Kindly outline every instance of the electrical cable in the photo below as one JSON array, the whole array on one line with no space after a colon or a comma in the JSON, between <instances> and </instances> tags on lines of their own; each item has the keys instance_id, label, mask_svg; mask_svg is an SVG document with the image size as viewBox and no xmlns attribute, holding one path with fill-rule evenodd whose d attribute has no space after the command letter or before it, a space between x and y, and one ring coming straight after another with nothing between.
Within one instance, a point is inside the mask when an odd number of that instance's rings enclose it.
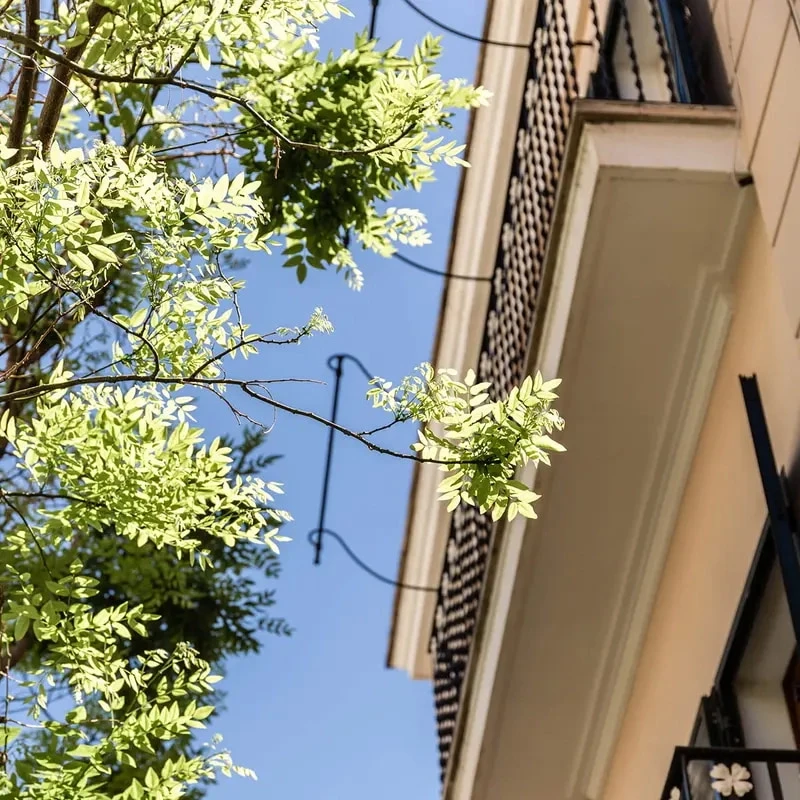
<instances>
[{"instance_id":1,"label":"electrical cable","mask_svg":"<svg viewBox=\"0 0 800 800\"><path fill-rule=\"evenodd\" d=\"M458 37L482 44L520 49L530 50L531 44L503 42L473 35L458 30L432 17L410 0L403 0L413 11L434 25ZM433 268L420 263L399 253L394 252L393 257L405 264L420 271L449 279L483 282L492 282L492 276L475 276L449 272ZM372 8L370 22L370 38L374 38L377 13L380 0L371 0Z\"/></svg>"},{"instance_id":2,"label":"electrical cable","mask_svg":"<svg viewBox=\"0 0 800 800\"><path fill-rule=\"evenodd\" d=\"M325 527L325 520L335 437L335 428L330 428L327 448L318 526L310 531L307 538L314 549L314 565L320 564L323 536L328 535L335 539L355 565L370 576L384 584L407 590L437 593L439 587L425 587L394 580L376 571L357 556L341 535ZM482 44L530 51L532 44L503 42L469 34L451 27L431 16L410 0L403 0L410 9L435 26L457 37ZM331 421L336 423L343 367L343 363L349 360L370 380L372 375L358 358L350 354L343 353L331 356L326 364L335 374ZM439 270L426 266L399 253L393 253L394 258L420 271L449 279L468 280L479 282L491 282L492 277L466 275ZM375 35L378 8L380 0L371 0L371 11L368 36L373 39Z\"/></svg>"},{"instance_id":3,"label":"electrical cable","mask_svg":"<svg viewBox=\"0 0 800 800\"><path fill-rule=\"evenodd\" d=\"M323 477L319 516L317 527L310 531L307 538L309 542L314 548L314 564L319 565L321 558L323 537L327 534L337 540L346 553L357 566L374 578L388 585L415 591L437 592L438 588L417 586L392 580L373 569L359 558L340 535L325 526L328 495L332 470L333 450L336 429L330 427ZM337 353L327 359L327 365L334 373L335 377L333 391L331 421L336 424L343 371L343 364L348 361L355 365L367 379L371 380L373 376L360 359L350 353Z\"/></svg>"},{"instance_id":4,"label":"electrical cable","mask_svg":"<svg viewBox=\"0 0 800 800\"><path fill-rule=\"evenodd\" d=\"M492 282L492 276L477 276L453 273L432 268L415 261L395 251L392 256L403 263L416 269L426 273L450 279L463 280L481 282Z\"/></svg>"},{"instance_id":5,"label":"electrical cable","mask_svg":"<svg viewBox=\"0 0 800 800\"><path fill-rule=\"evenodd\" d=\"M343 363L348 360L354 363L367 379L371 380L373 376L358 358L350 354L342 353L330 356L326 364L335 374L331 418L331 422L335 424L337 420L339 398L343 368ZM335 438L335 428L331 426L329 432L320 505L320 512L318 521L317 530L324 530L333 455L333 449ZM320 564L323 537L319 536L315 544L315 550L314 565Z\"/></svg>"},{"instance_id":6,"label":"electrical cable","mask_svg":"<svg viewBox=\"0 0 800 800\"><path fill-rule=\"evenodd\" d=\"M371 10L369 30L369 37L371 40L375 38L375 32L377 19L377 15L379 0L371 0Z\"/></svg>"},{"instance_id":7,"label":"electrical cable","mask_svg":"<svg viewBox=\"0 0 800 800\"><path fill-rule=\"evenodd\" d=\"M482 44L516 49L531 50L531 43L516 43L499 41L466 33L456 29L444 23L430 15L410 0L402 0L405 4L420 16L437 27L460 38Z\"/></svg>"},{"instance_id":8,"label":"electrical cable","mask_svg":"<svg viewBox=\"0 0 800 800\"><path fill-rule=\"evenodd\" d=\"M438 587L424 587L393 580L378 572L361 560L349 546L341 535L329 529L316 528L308 533L308 542L317 550L321 545L322 536L327 535L336 540L355 565L375 579L385 584L406 590L438 593Z\"/></svg>"}]
</instances>

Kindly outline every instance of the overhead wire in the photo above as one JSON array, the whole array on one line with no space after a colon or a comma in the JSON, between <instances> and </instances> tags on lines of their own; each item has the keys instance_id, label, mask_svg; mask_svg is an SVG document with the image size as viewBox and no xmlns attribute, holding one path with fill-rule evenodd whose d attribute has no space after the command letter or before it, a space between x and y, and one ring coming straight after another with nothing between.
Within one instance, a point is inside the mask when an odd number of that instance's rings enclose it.
<instances>
[{"instance_id":1,"label":"overhead wire","mask_svg":"<svg viewBox=\"0 0 800 800\"><path fill-rule=\"evenodd\" d=\"M482 282L491 282L492 276L481 276L469 275L440 270L424 265L405 256L397 252L391 255L396 259L405 264L428 274L444 277L448 279L473 281Z\"/></svg>"},{"instance_id":2,"label":"overhead wire","mask_svg":"<svg viewBox=\"0 0 800 800\"><path fill-rule=\"evenodd\" d=\"M323 476L319 515L317 527L310 531L307 538L314 549L314 564L318 565L321 560L323 537L327 535L334 538L357 567L381 582L399 588L416 591L435 592L439 589L435 587L423 587L396 581L380 573L368 565L356 555L341 535L325 526L328 497L332 471L333 451L336 429L330 426ZM326 364L335 374L333 390L331 422L336 423L337 419L344 363L351 362L369 381L374 377L359 358L349 353L338 353L329 357Z\"/></svg>"},{"instance_id":3,"label":"overhead wire","mask_svg":"<svg viewBox=\"0 0 800 800\"><path fill-rule=\"evenodd\" d=\"M525 43L507 42L492 39L467 33L452 27L447 24L442 22L426 12L410 0L402 0L405 4L421 17L437 27L460 38L477 43L501 47L525 50L530 50L532 45L530 42Z\"/></svg>"},{"instance_id":4,"label":"overhead wire","mask_svg":"<svg viewBox=\"0 0 800 800\"><path fill-rule=\"evenodd\" d=\"M407 6L417 14L435 26L457 37L481 44L518 49L530 50L532 43L517 43L505 42L466 33L444 23L429 14L410 0L403 0ZM482 282L491 282L492 276L478 276L461 274L433 268L423 264L396 252L392 256L408 266L431 275L439 276L449 279ZM374 38L375 34L378 8L380 0L371 0L371 12L369 30L370 38Z\"/></svg>"},{"instance_id":5,"label":"overhead wire","mask_svg":"<svg viewBox=\"0 0 800 800\"><path fill-rule=\"evenodd\" d=\"M410 584L394 580L378 572L363 561L349 546L341 535L329 529L314 529L308 533L308 540L316 549L324 535L330 536L337 541L344 551L355 565L375 579L385 584L406 590L434 593L438 592L438 587L429 587Z\"/></svg>"}]
</instances>

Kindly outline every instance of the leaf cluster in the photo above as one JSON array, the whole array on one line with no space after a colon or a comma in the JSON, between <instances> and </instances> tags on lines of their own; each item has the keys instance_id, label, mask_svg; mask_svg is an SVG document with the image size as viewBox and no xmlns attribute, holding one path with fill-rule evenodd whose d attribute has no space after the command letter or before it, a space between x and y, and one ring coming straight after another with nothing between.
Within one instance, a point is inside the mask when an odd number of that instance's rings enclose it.
<instances>
[{"instance_id":1,"label":"leaf cluster","mask_svg":"<svg viewBox=\"0 0 800 800\"><path fill-rule=\"evenodd\" d=\"M406 378L397 386L377 377L368 395L375 407L384 408L400 420L414 420L422 424L414 448L423 459L437 461L447 475L439 485L440 499L447 502L450 512L461 502L477 506L482 513L490 512L496 521L505 515L510 521L518 514L531 518L536 517L533 505L539 496L514 477L519 469L530 462L549 465L549 452L564 452L564 447L549 435L563 428L563 420L551 404L557 397L553 390L560 384L560 380L544 381L540 373L526 379L505 398L491 400L491 383L476 381L475 373L470 369L463 382L456 380L454 371L447 369L434 370L430 364L421 364L416 375Z\"/></svg>"},{"instance_id":2,"label":"leaf cluster","mask_svg":"<svg viewBox=\"0 0 800 800\"><path fill-rule=\"evenodd\" d=\"M442 48L438 39L427 35L408 58L400 56L400 42L382 52L364 35L359 35L352 49L323 58L300 42L278 54L267 48L226 74L230 90L242 92L259 113L275 122L291 140L314 143L315 147L290 148L277 139L268 139L256 128L240 135L241 162L251 176L260 178L259 195L265 207L265 231L285 236L284 267L295 268L302 283L309 268L323 269L330 264L343 272L353 286L360 289L361 277L349 248L351 242L384 256L394 252L396 242L418 246L427 242L423 217L410 210L390 207L391 196L403 188L419 189L434 178L432 164L466 165L460 157L463 147L433 134L447 125L455 110L485 104L487 94L460 81L443 81L433 70Z\"/></svg>"}]
</instances>

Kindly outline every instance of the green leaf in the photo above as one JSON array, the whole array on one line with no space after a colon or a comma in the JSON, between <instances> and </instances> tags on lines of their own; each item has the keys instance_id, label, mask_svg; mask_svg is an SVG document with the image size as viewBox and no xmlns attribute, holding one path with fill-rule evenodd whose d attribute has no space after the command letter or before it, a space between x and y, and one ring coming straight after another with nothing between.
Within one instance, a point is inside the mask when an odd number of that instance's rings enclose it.
<instances>
[{"instance_id":1,"label":"green leaf","mask_svg":"<svg viewBox=\"0 0 800 800\"><path fill-rule=\"evenodd\" d=\"M204 41L199 41L197 44L196 51L199 63L202 68L207 71L211 68L211 61L207 45Z\"/></svg>"},{"instance_id":2,"label":"green leaf","mask_svg":"<svg viewBox=\"0 0 800 800\"><path fill-rule=\"evenodd\" d=\"M6 748L18 737L21 732L21 728L7 725L0 725L0 748Z\"/></svg>"},{"instance_id":3,"label":"green leaf","mask_svg":"<svg viewBox=\"0 0 800 800\"><path fill-rule=\"evenodd\" d=\"M157 773L150 767L145 774L144 785L149 789L153 789L157 787L159 783L159 779Z\"/></svg>"},{"instance_id":4,"label":"green leaf","mask_svg":"<svg viewBox=\"0 0 800 800\"><path fill-rule=\"evenodd\" d=\"M212 197L214 202L219 203L224 200L228 193L230 182L228 175L224 174L218 181L214 187Z\"/></svg>"},{"instance_id":5,"label":"green leaf","mask_svg":"<svg viewBox=\"0 0 800 800\"><path fill-rule=\"evenodd\" d=\"M106 263L116 263L118 259L115 253L109 248L103 245L97 244L88 244L87 247L88 252L97 259Z\"/></svg>"},{"instance_id":6,"label":"green leaf","mask_svg":"<svg viewBox=\"0 0 800 800\"><path fill-rule=\"evenodd\" d=\"M210 179L206 179L201 186L197 194L197 204L200 209L208 208L213 198L214 187Z\"/></svg>"},{"instance_id":7,"label":"green leaf","mask_svg":"<svg viewBox=\"0 0 800 800\"><path fill-rule=\"evenodd\" d=\"M88 69L92 67L102 56L107 46L107 42L102 39L98 39L93 42L85 52L83 60L83 66Z\"/></svg>"},{"instance_id":8,"label":"green leaf","mask_svg":"<svg viewBox=\"0 0 800 800\"><path fill-rule=\"evenodd\" d=\"M81 723L87 719L87 712L85 706L77 706L66 715L67 721L73 724Z\"/></svg>"},{"instance_id":9,"label":"green leaf","mask_svg":"<svg viewBox=\"0 0 800 800\"><path fill-rule=\"evenodd\" d=\"M89 272L93 270L94 266L91 260L86 254L80 251L74 251L70 250L67 254L68 259L77 267L85 272Z\"/></svg>"},{"instance_id":10,"label":"green leaf","mask_svg":"<svg viewBox=\"0 0 800 800\"><path fill-rule=\"evenodd\" d=\"M15 619L14 632L14 641L20 642L25 636L29 628L31 620L26 614L21 614Z\"/></svg>"},{"instance_id":11,"label":"green leaf","mask_svg":"<svg viewBox=\"0 0 800 800\"><path fill-rule=\"evenodd\" d=\"M128 321L129 328L138 328L143 324L147 316L149 310L145 305L135 311L130 317Z\"/></svg>"},{"instance_id":12,"label":"green leaf","mask_svg":"<svg viewBox=\"0 0 800 800\"><path fill-rule=\"evenodd\" d=\"M80 744L79 745L69 751L68 750L68 755L78 758L92 758L97 751L98 745Z\"/></svg>"}]
</instances>

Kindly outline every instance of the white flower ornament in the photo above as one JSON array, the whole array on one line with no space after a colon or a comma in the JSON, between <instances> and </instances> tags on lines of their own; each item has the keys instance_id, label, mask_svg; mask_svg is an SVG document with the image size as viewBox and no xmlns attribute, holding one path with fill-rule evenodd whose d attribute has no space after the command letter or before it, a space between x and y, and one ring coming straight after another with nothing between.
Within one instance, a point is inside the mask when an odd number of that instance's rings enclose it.
<instances>
[{"instance_id":1,"label":"white flower ornament","mask_svg":"<svg viewBox=\"0 0 800 800\"><path fill-rule=\"evenodd\" d=\"M749 780L751 776L749 770L738 763L734 763L730 768L724 764L717 764L710 770L710 777L715 779L712 783L712 789L725 797L729 797L733 793L738 797L742 797L752 791L753 785Z\"/></svg>"},{"instance_id":2,"label":"white flower ornament","mask_svg":"<svg viewBox=\"0 0 800 800\"><path fill-rule=\"evenodd\" d=\"M681 800L681 793L679 787L673 787L670 792L669 800Z\"/></svg>"}]
</instances>

